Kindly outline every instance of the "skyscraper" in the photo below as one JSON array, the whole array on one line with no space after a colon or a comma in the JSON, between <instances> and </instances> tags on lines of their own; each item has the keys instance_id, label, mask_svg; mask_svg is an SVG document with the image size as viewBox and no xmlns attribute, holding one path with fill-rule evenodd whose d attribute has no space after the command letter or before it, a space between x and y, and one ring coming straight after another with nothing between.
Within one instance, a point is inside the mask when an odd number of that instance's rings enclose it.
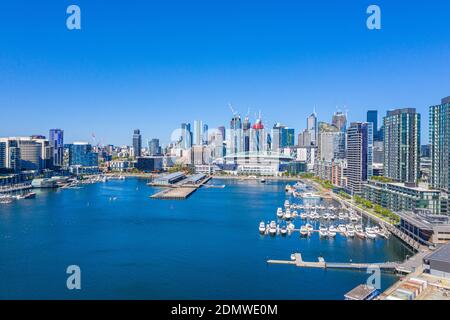
<instances>
[{"instance_id":1,"label":"skyscraper","mask_svg":"<svg viewBox=\"0 0 450 320\"><path fill-rule=\"evenodd\" d=\"M53 166L60 167L63 165L64 155L64 140L63 136L64 134L63 130L59 129L51 129L49 132L49 143L53 150Z\"/></svg>"},{"instance_id":2,"label":"skyscraper","mask_svg":"<svg viewBox=\"0 0 450 320\"><path fill-rule=\"evenodd\" d=\"M260 152L267 151L267 135L265 131L264 126L262 122L262 119L259 117L256 121L252 127L250 131L250 152L255 152L259 153Z\"/></svg>"},{"instance_id":3,"label":"skyscraper","mask_svg":"<svg viewBox=\"0 0 450 320\"><path fill-rule=\"evenodd\" d=\"M448 194L450 189L450 168L449 164L450 160L450 96L441 100L441 105L431 106L429 110L429 133L431 162L431 184L433 188L441 190Z\"/></svg>"},{"instance_id":4,"label":"skyscraper","mask_svg":"<svg viewBox=\"0 0 450 320\"><path fill-rule=\"evenodd\" d=\"M191 148L192 144L192 138L191 125L188 123L182 123L181 126L181 148L182 148L186 150Z\"/></svg>"},{"instance_id":5,"label":"skyscraper","mask_svg":"<svg viewBox=\"0 0 450 320\"><path fill-rule=\"evenodd\" d=\"M348 188L351 193L361 193L363 182L368 180L373 175L372 158L373 136L372 127L372 123L362 122L352 122L347 130L347 166Z\"/></svg>"},{"instance_id":6,"label":"skyscraper","mask_svg":"<svg viewBox=\"0 0 450 320\"><path fill-rule=\"evenodd\" d=\"M195 120L194 123L194 131L193 133L194 137L193 144L196 145L202 145L203 143L203 130L204 130L202 121Z\"/></svg>"},{"instance_id":7,"label":"skyscraper","mask_svg":"<svg viewBox=\"0 0 450 320\"><path fill-rule=\"evenodd\" d=\"M153 138L155 139L150 140L149 143L149 155L152 156L156 156L161 154L161 149L159 143L159 139Z\"/></svg>"},{"instance_id":8,"label":"skyscraper","mask_svg":"<svg viewBox=\"0 0 450 320\"><path fill-rule=\"evenodd\" d=\"M336 111L332 117L332 125L334 125L340 132L344 132L346 131L347 119L345 114L341 112L338 111L337 113Z\"/></svg>"},{"instance_id":9,"label":"skyscraper","mask_svg":"<svg viewBox=\"0 0 450 320\"><path fill-rule=\"evenodd\" d=\"M248 116L247 115L244 119L244 121L242 127L243 132L242 133L242 137L243 141L242 142L242 146L243 152L248 152L250 149L250 134L251 124Z\"/></svg>"},{"instance_id":10,"label":"skyscraper","mask_svg":"<svg viewBox=\"0 0 450 320\"><path fill-rule=\"evenodd\" d=\"M391 111L388 111L384 121L384 176L399 182L418 183L420 171L420 116L414 108L405 108Z\"/></svg>"},{"instance_id":11,"label":"skyscraper","mask_svg":"<svg viewBox=\"0 0 450 320\"><path fill-rule=\"evenodd\" d=\"M375 141L380 141L382 140L381 133L378 127L378 111L376 110L368 110L367 113L367 121L368 123L372 123L373 127L374 142Z\"/></svg>"},{"instance_id":12,"label":"skyscraper","mask_svg":"<svg viewBox=\"0 0 450 320\"><path fill-rule=\"evenodd\" d=\"M142 144L142 137L139 129L135 129L137 130L134 130L133 138L133 142L134 158L139 157L141 156Z\"/></svg>"},{"instance_id":13,"label":"skyscraper","mask_svg":"<svg viewBox=\"0 0 450 320\"><path fill-rule=\"evenodd\" d=\"M207 124L203 124L202 139L202 141L203 145L207 145L209 141L207 140L209 140L208 133L209 135L208 130L208 126Z\"/></svg>"},{"instance_id":14,"label":"skyscraper","mask_svg":"<svg viewBox=\"0 0 450 320\"><path fill-rule=\"evenodd\" d=\"M243 139L242 134L243 134L241 118L238 114L234 114L232 119L230 123L229 138L229 144L230 142L229 150L229 154L231 154L238 153L243 151L243 147L242 145Z\"/></svg>"},{"instance_id":15,"label":"skyscraper","mask_svg":"<svg viewBox=\"0 0 450 320\"><path fill-rule=\"evenodd\" d=\"M307 128L306 128L309 133L311 145L317 146L318 127L317 126L317 117L315 112L313 112L307 119Z\"/></svg>"}]
</instances>

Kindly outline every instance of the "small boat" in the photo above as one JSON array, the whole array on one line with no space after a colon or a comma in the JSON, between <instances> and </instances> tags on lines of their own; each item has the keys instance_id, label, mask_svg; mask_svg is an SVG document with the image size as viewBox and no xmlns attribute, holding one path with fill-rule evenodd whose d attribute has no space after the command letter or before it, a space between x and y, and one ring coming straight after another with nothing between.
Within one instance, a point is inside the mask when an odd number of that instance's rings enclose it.
<instances>
[{"instance_id":1,"label":"small boat","mask_svg":"<svg viewBox=\"0 0 450 320\"><path fill-rule=\"evenodd\" d=\"M335 214L331 214L329 218L331 219L329 220L335 220L337 218Z\"/></svg>"},{"instance_id":2,"label":"small boat","mask_svg":"<svg viewBox=\"0 0 450 320\"><path fill-rule=\"evenodd\" d=\"M326 227L324 226L320 226L319 229L319 236L322 238L324 238L328 236L328 231Z\"/></svg>"},{"instance_id":3,"label":"small boat","mask_svg":"<svg viewBox=\"0 0 450 320\"><path fill-rule=\"evenodd\" d=\"M292 223L289 223L287 227L288 231L293 231L295 229L295 225L291 222Z\"/></svg>"},{"instance_id":4,"label":"small boat","mask_svg":"<svg viewBox=\"0 0 450 320\"><path fill-rule=\"evenodd\" d=\"M344 212L340 212L338 215L339 219L342 220L343 220L347 219L347 214Z\"/></svg>"},{"instance_id":5,"label":"small boat","mask_svg":"<svg viewBox=\"0 0 450 320\"><path fill-rule=\"evenodd\" d=\"M301 213L300 216L301 219L307 219L308 218L308 214L304 213Z\"/></svg>"},{"instance_id":6,"label":"small boat","mask_svg":"<svg viewBox=\"0 0 450 320\"><path fill-rule=\"evenodd\" d=\"M358 222L358 217L354 215L353 214L350 218L350 220L353 224L354 223Z\"/></svg>"},{"instance_id":7,"label":"small boat","mask_svg":"<svg viewBox=\"0 0 450 320\"><path fill-rule=\"evenodd\" d=\"M339 229L337 230L341 233L345 233L347 230L346 226L343 224L339 224L337 229Z\"/></svg>"},{"instance_id":8,"label":"small boat","mask_svg":"<svg viewBox=\"0 0 450 320\"><path fill-rule=\"evenodd\" d=\"M261 233L265 233L266 227L264 222L262 220L259 225L259 232Z\"/></svg>"},{"instance_id":9,"label":"small boat","mask_svg":"<svg viewBox=\"0 0 450 320\"><path fill-rule=\"evenodd\" d=\"M8 204L13 202L13 198L10 196L1 196L0 199L0 204Z\"/></svg>"},{"instance_id":10,"label":"small boat","mask_svg":"<svg viewBox=\"0 0 450 320\"><path fill-rule=\"evenodd\" d=\"M328 233L327 231L328 237L333 238L335 237L337 233L337 229L333 226L330 226L328 229Z\"/></svg>"},{"instance_id":11,"label":"small boat","mask_svg":"<svg viewBox=\"0 0 450 320\"><path fill-rule=\"evenodd\" d=\"M366 237L369 239L375 239L377 236L375 232L374 233L373 228L369 227L366 227L365 229L366 233Z\"/></svg>"},{"instance_id":12,"label":"small boat","mask_svg":"<svg viewBox=\"0 0 450 320\"><path fill-rule=\"evenodd\" d=\"M330 214L328 213L324 213L322 217L324 220L329 220L330 218Z\"/></svg>"},{"instance_id":13,"label":"small boat","mask_svg":"<svg viewBox=\"0 0 450 320\"><path fill-rule=\"evenodd\" d=\"M263 178L261 179L260 180L261 183L265 183L267 181Z\"/></svg>"},{"instance_id":14,"label":"small boat","mask_svg":"<svg viewBox=\"0 0 450 320\"><path fill-rule=\"evenodd\" d=\"M300 229L300 232L301 236L305 237L309 235L309 231L306 225L302 225Z\"/></svg>"},{"instance_id":15,"label":"small boat","mask_svg":"<svg viewBox=\"0 0 450 320\"><path fill-rule=\"evenodd\" d=\"M281 235L283 235L283 236L287 234L287 229L285 225L283 225L280 230Z\"/></svg>"},{"instance_id":16,"label":"small boat","mask_svg":"<svg viewBox=\"0 0 450 320\"><path fill-rule=\"evenodd\" d=\"M293 217L292 216L291 212L289 208L287 208L285 214L284 213L284 218L285 220L289 220Z\"/></svg>"},{"instance_id":17,"label":"small boat","mask_svg":"<svg viewBox=\"0 0 450 320\"><path fill-rule=\"evenodd\" d=\"M363 229L361 225L357 225L355 228L355 233L358 238L364 239L366 238L366 234Z\"/></svg>"},{"instance_id":18,"label":"small boat","mask_svg":"<svg viewBox=\"0 0 450 320\"><path fill-rule=\"evenodd\" d=\"M355 235L355 230L353 226L354 225L347 225L346 229L347 229L346 233L347 237L353 238Z\"/></svg>"},{"instance_id":19,"label":"small boat","mask_svg":"<svg viewBox=\"0 0 450 320\"><path fill-rule=\"evenodd\" d=\"M277 214L276 212L277 217L281 218L282 216L283 218L283 212L281 207L280 206L277 210Z\"/></svg>"},{"instance_id":20,"label":"small boat","mask_svg":"<svg viewBox=\"0 0 450 320\"><path fill-rule=\"evenodd\" d=\"M315 194L310 192L305 192L300 195L303 199L319 200L321 199L320 195Z\"/></svg>"},{"instance_id":21,"label":"small boat","mask_svg":"<svg viewBox=\"0 0 450 320\"><path fill-rule=\"evenodd\" d=\"M314 230L312 225L308 223L304 226L307 228L307 229L309 233L313 232L313 230Z\"/></svg>"},{"instance_id":22,"label":"small boat","mask_svg":"<svg viewBox=\"0 0 450 320\"><path fill-rule=\"evenodd\" d=\"M269 232L271 235L275 235L277 232L277 226L275 222L276 221L271 221L269 225Z\"/></svg>"},{"instance_id":23,"label":"small boat","mask_svg":"<svg viewBox=\"0 0 450 320\"><path fill-rule=\"evenodd\" d=\"M289 208L290 206L289 200L285 200L284 205L285 208Z\"/></svg>"}]
</instances>

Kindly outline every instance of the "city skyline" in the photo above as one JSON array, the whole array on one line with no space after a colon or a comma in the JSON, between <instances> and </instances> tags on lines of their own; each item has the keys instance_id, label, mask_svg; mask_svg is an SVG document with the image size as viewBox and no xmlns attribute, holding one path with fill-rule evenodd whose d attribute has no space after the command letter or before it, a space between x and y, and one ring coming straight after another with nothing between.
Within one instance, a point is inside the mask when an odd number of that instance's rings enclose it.
<instances>
[{"instance_id":1,"label":"city skyline","mask_svg":"<svg viewBox=\"0 0 450 320\"><path fill-rule=\"evenodd\" d=\"M227 125L232 115L227 106L231 102L243 117L251 107L251 115L262 109L264 123L270 126L279 121L299 132L305 128L304 120L315 108L320 121L328 121L338 105L342 111L348 110L348 121L365 121L367 110L378 110L380 124L388 109L415 108L422 116L422 144L428 143L428 108L448 95L450 63L448 57L450 32L444 22L450 3L417 6L410 5L406 14L404 4L378 1L382 9L383 28L374 33L365 27L367 4L353 1L328 5L325 13L321 1L315 4L300 4L289 1L282 10L273 2L262 3L255 13L253 5L236 3L222 4L201 3L143 4L106 6L102 1L94 3L79 1L83 16L82 31L70 33L62 22L65 18L65 5L7 3L0 21L0 34L5 40L0 45L2 74L0 80L5 92L0 96L1 110L22 110L10 113L10 120L0 127L0 136L21 136L45 132L52 127L65 129L65 141L90 140L93 132L106 144L129 144L129 132L136 128L142 129L144 141L157 137L166 145L170 133L186 120L203 120L212 128ZM111 16L120 22L109 23Z\"/></svg>"}]
</instances>

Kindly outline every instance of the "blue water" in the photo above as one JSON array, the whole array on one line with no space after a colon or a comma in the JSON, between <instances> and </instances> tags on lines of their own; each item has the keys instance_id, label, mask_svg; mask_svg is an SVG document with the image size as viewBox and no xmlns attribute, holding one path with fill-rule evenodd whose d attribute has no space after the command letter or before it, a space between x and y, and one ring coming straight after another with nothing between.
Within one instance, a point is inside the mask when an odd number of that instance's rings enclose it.
<instances>
[{"instance_id":1,"label":"blue water","mask_svg":"<svg viewBox=\"0 0 450 320\"><path fill-rule=\"evenodd\" d=\"M266 259L289 259L292 252L300 250L305 260L316 261L321 254L327 261L377 262L402 260L409 252L394 236L387 240L365 241L357 239L348 240L338 235L335 240L322 240L316 235L304 240L296 233L287 237L260 236L257 226L261 220L274 220L277 207L285 201L284 182L257 182L214 180L213 184L226 184L226 189L202 188L185 201L152 200L148 197L157 190L146 186L146 180L128 179L124 181L112 181L85 186L81 189L70 189L54 191L40 191L35 199L17 201L8 205L0 205L0 299L256 299L343 299L343 295L360 283L365 283L369 275L363 272L297 268L289 265L266 265ZM81 269L81 290L67 290L66 285L66 267L77 264ZM386 288L397 279L392 275L382 274L381 287Z\"/></svg>"}]
</instances>

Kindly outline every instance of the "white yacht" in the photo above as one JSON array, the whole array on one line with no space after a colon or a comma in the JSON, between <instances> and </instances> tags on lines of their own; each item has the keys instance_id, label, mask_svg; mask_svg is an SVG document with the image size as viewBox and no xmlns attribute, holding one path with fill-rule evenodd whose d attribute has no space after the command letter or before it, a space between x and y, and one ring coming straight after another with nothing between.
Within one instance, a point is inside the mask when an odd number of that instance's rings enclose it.
<instances>
[{"instance_id":1,"label":"white yacht","mask_svg":"<svg viewBox=\"0 0 450 320\"><path fill-rule=\"evenodd\" d=\"M327 237L328 235L328 231L326 227L321 225L319 228L319 236L323 238Z\"/></svg>"},{"instance_id":2,"label":"white yacht","mask_svg":"<svg viewBox=\"0 0 450 320\"><path fill-rule=\"evenodd\" d=\"M271 235L275 235L277 231L277 226L275 222L276 221L271 221L269 225L269 232Z\"/></svg>"},{"instance_id":3,"label":"white yacht","mask_svg":"<svg viewBox=\"0 0 450 320\"><path fill-rule=\"evenodd\" d=\"M277 210L277 214L276 212L277 217L282 218L283 216L283 212L281 207L280 206Z\"/></svg>"},{"instance_id":4,"label":"white yacht","mask_svg":"<svg viewBox=\"0 0 450 320\"><path fill-rule=\"evenodd\" d=\"M264 222L262 220L259 225L259 232L261 233L265 233L266 227Z\"/></svg>"},{"instance_id":5,"label":"white yacht","mask_svg":"<svg viewBox=\"0 0 450 320\"><path fill-rule=\"evenodd\" d=\"M320 200L321 199L320 195L315 194L310 192L305 192L301 194L301 196L304 200L305 199Z\"/></svg>"},{"instance_id":6,"label":"white yacht","mask_svg":"<svg viewBox=\"0 0 450 320\"><path fill-rule=\"evenodd\" d=\"M377 236L373 229L373 228L370 227L366 227L365 229L366 233L366 237L369 239L375 239Z\"/></svg>"},{"instance_id":7,"label":"white yacht","mask_svg":"<svg viewBox=\"0 0 450 320\"><path fill-rule=\"evenodd\" d=\"M293 217L292 216L291 212L289 208L287 208L285 213L284 215L284 219L289 220Z\"/></svg>"},{"instance_id":8,"label":"white yacht","mask_svg":"<svg viewBox=\"0 0 450 320\"><path fill-rule=\"evenodd\" d=\"M328 229L328 235L330 238L334 238L336 236L337 230L334 226L330 226Z\"/></svg>"},{"instance_id":9,"label":"white yacht","mask_svg":"<svg viewBox=\"0 0 450 320\"><path fill-rule=\"evenodd\" d=\"M344 220L347 219L347 214L344 212L340 212L338 216L340 220Z\"/></svg>"},{"instance_id":10,"label":"white yacht","mask_svg":"<svg viewBox=\"0 0 450 320\"><path fill-rule=\"evenodd\" d=\"M302 225L300 229L300 233L302 237L303 236L304 237L309 235L309 231L306 225Z\"/></svg>"},{"instance_id":11,"label":"white yacht","mask_svg":"<svg viewBox=\"0 0 450 320\"><path fill-rule=\"evenodd\" d=\"M362 239L365 239L366 238L366 234L363 229L361 225L357 225L356 227L355 225L355 232L356 236Z\"/></svg>"},{"instance_id":12,"label":"white yacht","mask_svg":"<svg viewBox=\"0 0 450 320\"><path fill-rule=\"evenodd\" d=\"M353 226L354 225L347 225L346 227L347 231L346 232L347 236L353 238L355 235L355 230Z\"/></svg>"}]
</instances>

